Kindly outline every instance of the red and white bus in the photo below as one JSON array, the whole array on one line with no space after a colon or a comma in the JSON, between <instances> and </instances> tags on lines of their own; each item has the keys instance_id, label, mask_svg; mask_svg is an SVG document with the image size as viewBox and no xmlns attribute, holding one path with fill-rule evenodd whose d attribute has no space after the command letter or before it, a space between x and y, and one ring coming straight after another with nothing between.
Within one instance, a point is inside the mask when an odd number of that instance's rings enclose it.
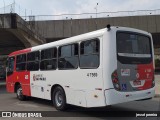
<instances>
[{"instance_id":1,"label":"red and white bus","mask_svg":"<svg viewBox=\"0 0 160 120\"><path fill-rule=\"evenodd\" d=\"M28 96L36 97L53 101L55 107L59 110L64 110L68 104L70 104L85 107L97 107L111 105L131 101L148 99L154 97L155 93L154 68L154 53L152 37L150 33L140 30L123 27L110 27L109 24L106 28L88 33L69 38L54 42L41 45L26 49L13 52L8 56L7 65L7 92L16 92L18 100L24 100Z\"/></svg>"}]
</instances>

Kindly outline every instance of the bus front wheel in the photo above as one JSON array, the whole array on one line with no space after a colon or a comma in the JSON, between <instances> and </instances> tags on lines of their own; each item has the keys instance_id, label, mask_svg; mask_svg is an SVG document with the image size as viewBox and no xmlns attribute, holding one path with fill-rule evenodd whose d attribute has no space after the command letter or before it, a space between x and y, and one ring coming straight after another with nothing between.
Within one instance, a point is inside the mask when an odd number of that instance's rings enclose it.
<instances>
[{"instance_id":1,"label":"bus front wheel","mask_svg":"<svg viewBox=\"0 0 160 120\"><path fill-rule=\"evenodd\" d=\"M59 86L55 88L53 92L52 100L54 105L57 110L61 110L61 111L65 110L67 105L66 102L66 98L65 93L62 87Z\"/></svg>"},{"instance_id":2,"label":"bus front wheel","mask_svg":"<svg viewBox=\"0 0 160 120\"><path fill-rule=\"evenodd\" d=\"M23 93L21 85L18 85L17 88L16 92L17 96L18 99L22 101L24 101L26 98L25 94L24 96Z\"/></svg>"}]
</instances>

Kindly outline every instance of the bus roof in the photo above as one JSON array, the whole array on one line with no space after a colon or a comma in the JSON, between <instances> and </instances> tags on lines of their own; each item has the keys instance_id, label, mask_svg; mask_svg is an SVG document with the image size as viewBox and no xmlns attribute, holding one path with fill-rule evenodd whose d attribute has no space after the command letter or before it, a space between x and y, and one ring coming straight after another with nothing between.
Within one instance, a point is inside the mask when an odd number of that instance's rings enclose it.
<instances>
[{"instance_id":1,"label":"bus roof","mask_svg":"<svg viewBox=\"0 0 160 120\"><path fill-rule=\"evenodd\" d=\"M12 56L19 54L21 54L26 53L31 51L31 48L25 48L27 49L20 50L13 52L10 54L9 53L9 57Z\"/></svg>"},{"instance_id":2,"label":"bus roof","mask_svg":"<svg viewBox=\"0 0 160 120\"><path fill-rule=\"evenodd\" d=\"M32 46L32 51L35 51L43 49L50 48L55 46L59 46L64 45L69 43L70 44L84 40L94 38L95 36L95 38L103 35L106 30L107 29L102 29L95 31L79 35L71 37L64 39L49 43L33 47Z\"/></svg>"},{"instance_id":3,"label":"bus roof","mask_svg":"<svg viewBox=\"0 0 160 120\"><path fill-rule=\"evenodd\" d=\"M107 28L105 28L98 30L94 31L79 35L71 37L57 41L48 43L41 45L40 45L33 47L21 50L16 51L11 53L10 55L9 53L9 56L18 55L16 54L21 54L33 51L36 51L49 48L56 46L59 46L64 45L70 43L70 44L76 42L77 42L88 39L92 38L96 37L95 38L103 35L106 30L107 32ZM114 30L116 29L121 30L134 31L146 34L150 34L150 33L137 29L133 28L123 27L116 26L112 26L111 29Z\"/></svg>"},{"instance_id":4,"label":"bus roof","mask_svg":"<svg viewBox=\"0 0 160 120\"><path fill-rule=\"evenodd\" d=\"M34 47L28 48L21 50L16 51L11 53L11 54L8 55L11 56L12 56L20 54L27 53L33 51L44 49L50 48L54 46L58 46L63 45L68 43L72 43L77 42L82 40L82 38L84 39L88 39L92 37L97 37L103 35L106 29L105 27L105 29L101 29L96 31L91 32L79 35L68 38L53 42L48 43L41 45L36 46Z\"/></svg>"}]
</instances>

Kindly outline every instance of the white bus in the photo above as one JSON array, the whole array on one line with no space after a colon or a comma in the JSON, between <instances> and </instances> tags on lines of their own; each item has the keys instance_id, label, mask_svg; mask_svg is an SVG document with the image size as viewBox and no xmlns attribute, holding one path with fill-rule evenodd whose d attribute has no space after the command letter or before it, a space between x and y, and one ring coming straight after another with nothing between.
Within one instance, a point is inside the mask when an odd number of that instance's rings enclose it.
<instances>
[{"instance_id":1,"label":"white bus","mask_svg":"<svg viewBox=\"0 0 160 120\"><path fill-rule=\"evenodd\" d=\"M155 93L154 68L154 53L152 37L150 33L141 30L122 27L110 27L109 24L106 28L62 40L41 45L26 49L13 52L8 56L7 69L7 92L16 92L18 100L24 100L28 96L36 97L53 101L55 108L59 110L64 110L68 104L85 107L98 107L117 104L130 101L148 99L154 97Z\"/></svg>"}]
</instances>

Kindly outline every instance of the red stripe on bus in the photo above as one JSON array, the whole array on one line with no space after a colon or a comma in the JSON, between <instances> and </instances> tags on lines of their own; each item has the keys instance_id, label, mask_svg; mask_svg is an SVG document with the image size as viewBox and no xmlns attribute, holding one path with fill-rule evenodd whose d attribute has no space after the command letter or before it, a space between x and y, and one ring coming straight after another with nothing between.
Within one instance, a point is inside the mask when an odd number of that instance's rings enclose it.
<instances>
[{"instance_id":1,"label":"red stripe on bus","mask_svg":"<svg viewBox=\"0 0 160 120\"><path fill-rule=\"evenodd\" d=\"M31 52L31 48L26 48L28 49L25 49L13 52L10 54L8 55L11 56L12 56L25 53L30 52Z\"/></svg>"}]
</instances>

